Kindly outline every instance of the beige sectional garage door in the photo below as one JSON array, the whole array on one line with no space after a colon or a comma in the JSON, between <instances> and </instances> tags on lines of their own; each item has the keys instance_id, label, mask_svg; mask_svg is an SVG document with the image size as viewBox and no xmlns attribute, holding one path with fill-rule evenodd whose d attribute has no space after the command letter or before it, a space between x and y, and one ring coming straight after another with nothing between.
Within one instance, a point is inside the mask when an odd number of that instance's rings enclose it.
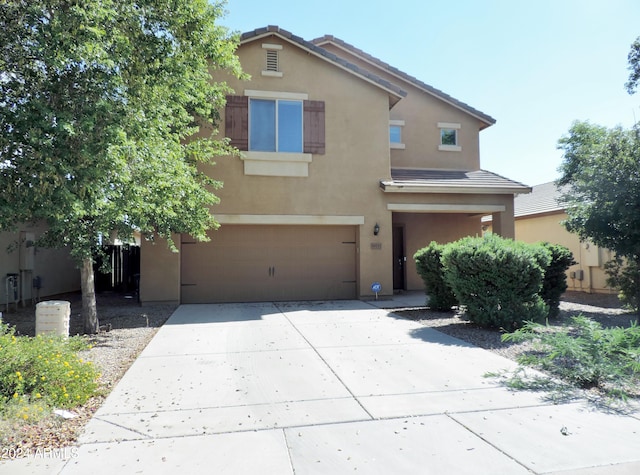
<instances>
[{"instance_id":1,"label":"beige sectional garage door","mask_svg":"<svg viewBox=\"0 0 640 475\"><path fill-rule=\"evenodd\" d=\"M184 303L347 299L356 298L356 229L352 226L281 226L223 225L219 230L210 233L211 241L207 243L197 243L184 236L181 249L181 299Z\"/></svg>"}]
</instances>

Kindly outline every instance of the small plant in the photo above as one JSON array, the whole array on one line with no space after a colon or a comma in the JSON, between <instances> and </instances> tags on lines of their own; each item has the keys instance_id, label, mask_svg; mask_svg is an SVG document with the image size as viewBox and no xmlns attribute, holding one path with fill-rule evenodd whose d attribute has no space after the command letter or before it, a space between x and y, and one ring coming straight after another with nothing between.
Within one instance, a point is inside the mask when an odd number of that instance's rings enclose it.
<instances>
[{"instance_id":1,"label":"small plant","mask_svg":"<svg viewBox=\"0 0 640 475\"><path fill-rule=\"evenodd\" d=\"M538 244L550 252L551 260L544 270L544 274L543 283L540 295L545 303L548 307L548 318L556 318L559 314L559 306L561 295L567 290L566 271L571 265L577 264L576 263L570 250L563 246L546 242Z\"/></svg>"},{"instance_id":2,"label":"small plant","mask_svg":"<svg viewBox=\"0 0 640 475\"><path fill-rule=\"evenodd\" d=\"M38 336L34 337L16 336L14 329L0 324L0 406L5 409L16 403L28 402L32 403L41 401L45 404L57 407L71 408L85 403L96 391L98 374L94 367L77 356L78 351L87 347L85 340L80 337L65 338L56 336Z\"/></svg>"},{"instance_id":3,"label":"small plant","mask_svg":"<svg viewBox=\"0 0 640 475\"><path fill-rule=\"evenodd\" d=\"M570 326L555 330L546 325L529 322L515 332L503 335L502 340L515 342L530 341L535 342L535 350L522 355L518 360L521 365L535 366L564 381L583 389L597 388L612 396L625 397L630 394L630 388L640 380L640 328L634 323L628 328L613 328L605 329L597 322L582 315L572 317Z\"/></svg>"},{"instance_id":4,"label":"small plant","mask_svg":"<svg viewBox=\"0 0 640 475\"><path fill-rule=\"evenodd\" d=\"M615 258L605 264L605 271L607 275L607 285L613 288L619 289L618 297L623 304L634 311L638 311L640 307L640 264L637 259L627 259L626 261L619 257Z\"/></svg>"},{"instance_id":5,"label":"small plant","mask_svg":"<svg viewBox=\"0 0 640 475\"><path fill-rule=\"evenodd\" d=\"M425 290L429 298L428 304L431 309L441 311L450 311L452 306L457 305L457 301L450 287L444 280L444 271L441 259L442 251L445 246L432 241L428 246L417 251L414 255L417 271L422 278L425 285Z\"/></svg>"}]
</instances>

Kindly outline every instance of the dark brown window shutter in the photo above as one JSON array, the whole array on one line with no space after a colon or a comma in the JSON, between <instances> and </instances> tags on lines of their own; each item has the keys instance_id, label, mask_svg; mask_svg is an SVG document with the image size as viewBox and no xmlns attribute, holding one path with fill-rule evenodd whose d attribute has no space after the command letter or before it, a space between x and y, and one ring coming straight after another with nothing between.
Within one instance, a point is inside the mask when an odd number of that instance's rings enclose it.
<instances>
[{"instance_id":1,"label":"dark brown window shutter","mask_svg":"<svg viewBox=\"0 0 640 475\"><path fill-rule=\"evenodd\" d=\"M304 111L304 153L321 154L325 154L325 101L319 101L305 100L303 105Z\"/></svg>"},{"instance_id":2,"label":"dark brown window shutter","mask_svg":"<svg viewBox=\"0 0 640 475\"><path fill-rule=\"evenodd\" d=\"M226 97L225 120L225 134L230 140L231 145L240 150L248 151L248 96L232 96L230 95Z\"/></svg>"}]
</instances>

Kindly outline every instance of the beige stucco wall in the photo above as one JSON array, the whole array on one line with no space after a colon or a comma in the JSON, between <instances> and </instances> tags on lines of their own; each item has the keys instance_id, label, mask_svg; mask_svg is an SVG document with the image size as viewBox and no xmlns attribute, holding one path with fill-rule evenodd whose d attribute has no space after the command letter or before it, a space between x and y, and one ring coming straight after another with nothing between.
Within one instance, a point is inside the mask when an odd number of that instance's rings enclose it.
<instances>
[{"instance_id":1,"label":"beige stucco wall","mask_svg":"<svg viewBox=\"0 0 640 475\"><path fill-rule=\"evenodd\" d=\"M141 242L141 253L139 295L141 303L160 302L176 303L180 301L180 257L178 252L173 252L169 248L165 239L157 238L152 242L143 238ZM179 249L181 244L181 235L173 235L174 245Z\"/></svg>"},{"instance_id":2,"label":"beige stucco wall","mask_svg":"<svg viewBox=\"0 0 640 475\"><path fill-rule=\"evenodd\" d=\"M239 48L238 53L245 70L253 78L248 82L228 80L239 96L245 89L307 93L310 100L325 100L325 130L326 150L324 155L313 155L307 178L244 176L242 160L235 158L221 159L209 173L224 182L224 188L218 191L221 202L214 210L214 214L315 215L364 216L364 224L359 227L360 253L359 251L360 296L371 295L369 279L379 280L385 289L392 290L392 275L387 263L391 260L391 215L386 209L385 199L378 186L379 180L390 177L388 138L388 110L389 98L386 92L276 37L272 37L252 42ZM280 44L284 47L279 53L282 78L262 77L265 53L261 43ZM371 250L370 241L382 242L382 249ZM376 221L381 227L380 235L374 237L372 231ZM224 123L220 132L224 135Z\"/></svg>"},{"instance_id":3,"label":"beige stucco wall","mask_svg":"<svg viewBox=\"0 0 640 475\"><path fill-rule=\"evenodd\" d=\"M461 110L434 97L407 81L389 73L381 68L331 44L326 44L324 48L365 69L372 71L377 75L397 85L407 92L407 96L391 109L389 118L393 120L404 120L405 124L402 128L402 139L406 149L391 149L391 163L393 167L414 168L440 168L454 170L476 170L480 168L479 157L479 121ZM462 151L441 151L437 149L440 142L440 130L437 123L459 123L458 138Z\"/></svg>"},{"instance_id":4,"label":"beige stucco wall","mask_svg":"<svg viewBox=\"0 0 640 475\"><path fill-rule=\"evenodd\" d=\"M38 296L42 299L51 296L68 292L78 291L80 287L80 275L79 270L72 259L67 249L58 249L36 248L34 252L34 266L33 271L23 273L22 278L23 294L25 302ZM6 277L8 273L15 273L20 274L20 254L21 250L16 249L10 252L6 249L11 246L13 249L20 242L20 231L33 233L36 238L41 235L45 228L37 225L23 225L15 232L6 232L0 233L0 304L6 304ZM42 287L38 295L32 287L33 278L38 276L41 278Z\"/></svg>"},{"instance_id":5,"label":"beige stucco wall","mask_svg":"<svg viewBox=\"0 0 640 475\"><path fill-rule=\"evenodd\" d=\"M568 232L560 223L568 217L565 212L559 212L547 215L528 217L523 217L516 219L516 239L528 242L546 241L563 245L573 253L574 259L578 264L570 267L567 272L567 279L568 289L589 292L613 292L606 284L606 275L603 268L604 264L611 259L611 253L592 244L586 243L581 243L577 235ZM580 280L570 278L570 272L583 271L584 279Z\"/></svg>"}]
</instances>

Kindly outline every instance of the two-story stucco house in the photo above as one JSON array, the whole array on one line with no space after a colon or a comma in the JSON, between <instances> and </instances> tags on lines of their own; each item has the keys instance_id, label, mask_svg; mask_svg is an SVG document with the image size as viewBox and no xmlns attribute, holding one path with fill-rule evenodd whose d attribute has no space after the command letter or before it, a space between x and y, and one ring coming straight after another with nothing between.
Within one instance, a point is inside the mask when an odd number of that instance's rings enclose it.
<instances>
[{"instance_id":1,"label":"two-story stucco house","mask_svg":"<svg viewBox=\"0 0 640 475\"><path fill-rule=\"evenodd\" d=\"M197 243L187 235L176 237L181 253L171 254L163 244L143 243L141 255L141 301L218 302L372 298L372 283L379 282L382 296L404 289L422 289L411 255L432 240L443 242L481 233L481 215L492 214L495 233L514 237L513 194L527 192L530 188L480 168L478 132L496 122L489 116L329 35L309 42L273 25L243 34L237 53L250 81L227 80L236 93L229 97L220 130L242 153L241 157L218 158L216 166L204 170L225 184L217 194L222 201L212 211L222 227L210 233L211 242Z\"/></svg>"}]
</instances>

